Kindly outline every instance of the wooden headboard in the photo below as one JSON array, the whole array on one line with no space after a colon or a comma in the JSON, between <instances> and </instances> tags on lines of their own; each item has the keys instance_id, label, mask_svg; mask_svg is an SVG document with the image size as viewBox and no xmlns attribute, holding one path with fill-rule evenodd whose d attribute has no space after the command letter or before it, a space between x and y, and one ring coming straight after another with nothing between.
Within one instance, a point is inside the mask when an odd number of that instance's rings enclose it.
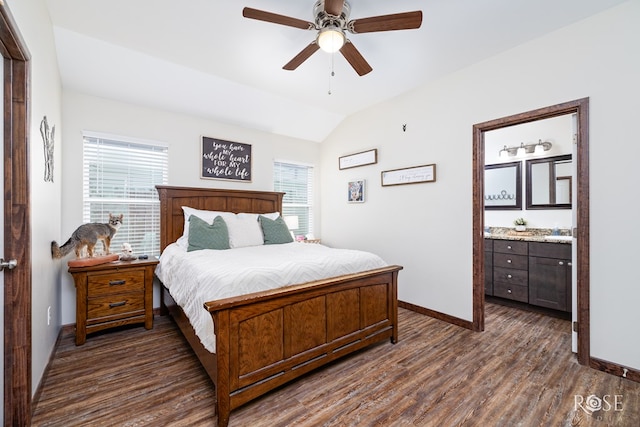
<instances>
[{"instance_id":1,"label":"wooden headboard","mask_svg":"<svg viewBox=\"0 0 640 427\"><path fill-rule=\"evenodd\" d=\"M218 189L212 188L200 188L165 186L156 186L160 201L160 240L161 252L169 244L176 241L183 234L184 216L181 206L187 206L197 209L241 213L239 212L254 213L282 212L282 201L285 193L275 192Z\"/></svg>"}]
</instances>

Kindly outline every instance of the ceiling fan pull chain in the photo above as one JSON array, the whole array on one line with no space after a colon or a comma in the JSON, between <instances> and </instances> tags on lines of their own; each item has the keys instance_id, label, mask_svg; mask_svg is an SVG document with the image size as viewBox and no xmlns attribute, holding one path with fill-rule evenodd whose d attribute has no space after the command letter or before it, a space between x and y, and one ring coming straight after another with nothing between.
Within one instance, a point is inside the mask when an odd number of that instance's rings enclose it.
<instances>
[{"instance_id":1,"label":"ceiling fan pull chain","mask_svg":"<svg viewBox=\"0 0 640 427\"><path fill-rule=\"evenodd\" d=\"M334 53L332 53L331 56L331 70L329 78L329 86L328 95L331 95L332 93L331 89L332 85L332 79L335 75L334 68Z\"/></svg>"}]
</instances>

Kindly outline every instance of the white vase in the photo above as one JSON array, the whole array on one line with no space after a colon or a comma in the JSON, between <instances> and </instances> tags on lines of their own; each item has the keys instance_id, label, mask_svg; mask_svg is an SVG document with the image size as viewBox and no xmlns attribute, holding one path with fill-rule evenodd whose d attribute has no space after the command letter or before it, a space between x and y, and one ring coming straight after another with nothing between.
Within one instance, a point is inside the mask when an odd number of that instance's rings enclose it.
<instances>
[{"instance_id":1,"label":"white vase","mask_svg":"<svg viewBox=\"0 0 640 427\"><path fill-rule=\"evenodd\" d=\"M526 226L524 225L516 225L515 228L515 230L519 232L524 231L526 230Z\"/></svg>"}]
</instances>

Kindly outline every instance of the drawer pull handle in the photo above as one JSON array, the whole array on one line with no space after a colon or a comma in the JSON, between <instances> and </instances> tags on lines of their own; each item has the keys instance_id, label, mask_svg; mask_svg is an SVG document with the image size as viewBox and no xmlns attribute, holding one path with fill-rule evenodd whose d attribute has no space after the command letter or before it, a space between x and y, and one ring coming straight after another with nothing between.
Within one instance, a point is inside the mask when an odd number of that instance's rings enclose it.
<instances>
[{"instance_id":1,"label":"drawer pull handle","mask_svg":"<svg viewBox=\"0 0 640 427\"><path fill-rule=\"evenodd\" d=\"M559 261L558 263L560 266L564 265L564 262L563 261Z\"/></svg>"},{"instance_id":2,"label":"drawer pull handle","mask_svg":"<svg viewBox=\"0 0 640 427\"><path fill-rule=\"evenodd\" d=\"M110 286L123 285L126 283L126 280L113 280L115 281L110 281L109 284Z\"/></svg>"},{"instance_id":3,"label":"drawer pull handle","mask_svg":"<svg viewBox=\"0 0 640 427\"><path fill-rule=\"evenodd\" d=\"M511 289L507 289L507 293L511 294L512 292L512 290Z\"/></svg>"},{"instance_id":4,"label":"drawer pull handle","mask_svg":"<svg viewBox=\"0 0 640 427\"><path fill-rule=\"evenodd\" d=\"M513 277L511 276L513 275L509 274L508 273L507 278L511 279Z\"/></svg>"},{"instance_id":5,"label":"drawer pull handle","mask_svg":"<svg viewBox=\"0 0 640 427\"><path fill-rule=\"evenodd\" d=\"M125 305L126 303L126 301L119 301L121 302L111 303L110 302L109 307L112 308L120 307Z\"/></svg>"},{"instance_id":6,"label":"drawer pull handle","mask_svg":"<svg viewBox=\"0 0 640 427\"><path fill-rule=\"evenodd\" d=\"M512 263L512 260L511 259L507 259L507 263Z\"/></svg>"},{"instance_id":7,"label":"drawer pull handle","mask_svg":"<svg viewBox=\"0 0 640 427\"><path fill-rule=\"evenodd\" d=\"M507 249L511 250L512 248L513 247L509 245L508 244Z\"/></svg>"}]
</instances>

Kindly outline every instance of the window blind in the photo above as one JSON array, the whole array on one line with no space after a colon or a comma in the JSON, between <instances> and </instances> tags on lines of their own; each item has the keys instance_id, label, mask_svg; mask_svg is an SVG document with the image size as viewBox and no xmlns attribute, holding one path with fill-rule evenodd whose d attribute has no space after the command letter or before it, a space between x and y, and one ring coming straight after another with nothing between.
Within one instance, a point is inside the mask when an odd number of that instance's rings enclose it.
<instances>
[{"instance_id":1,"label":"window blind","mask_svg":"<svg viewBox=\"0 0 640 427\"><path fill-rule=\"evenodd\" d=\"M298 216L299 229L293 230L295 235L305 235L313 233L313 166L292 163L276 161L274 164L274 191L284 192L282 216Z\"/></svg>"},{"instance_id":2,"label":"window blind","mask_svg":"<svg viewBox=\"0 0 640 427\"><path fill-rule=\"evenodd\" d=\"M135 254L160 255L160 208L158 196L155 186L168 183L168 148L163 146L124 140L124 138L106 138L85 134L83 140L83 222L108 223L109 214L124 214L124 221L111 243L111 252L119 252L123 243L127 242L131 244ZM99 243L97 249L102 249Z\"/></svg>"}]
</instances>

